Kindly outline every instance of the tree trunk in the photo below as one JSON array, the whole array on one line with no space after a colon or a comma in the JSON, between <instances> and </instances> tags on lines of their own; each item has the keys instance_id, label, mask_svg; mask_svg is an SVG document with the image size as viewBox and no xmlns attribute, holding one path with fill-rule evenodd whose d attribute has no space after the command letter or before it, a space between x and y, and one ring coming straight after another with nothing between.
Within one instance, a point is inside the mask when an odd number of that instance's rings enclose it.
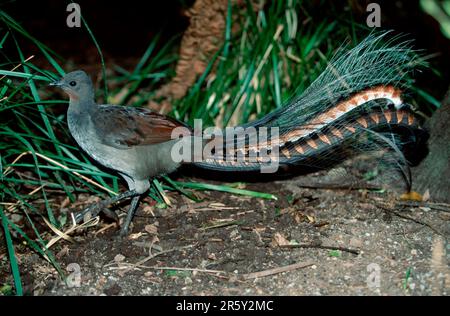
<instances>
[{"instance_id":1,"label":"tree trunk","mask_svg":"<svg viewBox=\"0 0 450 316\"><path fill-rule=\"evenodd\" d=\"M413 169L413 184L414 190L422 194L429 190L431 201L450 202L450 114L450 90L449 90L440 108L434 114L431 119L427 122L426 127L430 133L430 137L428 142L429 154L418 167Z\"/></svg>"}]
</instances>

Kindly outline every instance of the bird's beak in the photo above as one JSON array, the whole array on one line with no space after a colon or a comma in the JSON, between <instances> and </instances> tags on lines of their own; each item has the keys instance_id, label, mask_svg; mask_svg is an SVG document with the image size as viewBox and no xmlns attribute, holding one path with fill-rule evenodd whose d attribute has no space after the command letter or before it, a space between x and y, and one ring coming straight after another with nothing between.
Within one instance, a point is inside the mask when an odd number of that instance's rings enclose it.
<instances>
[{"instance_id":1,"label":"bird's beak","mask_svg":"<svg viewBox=\"0 0 450 316\"><path fill-rule=\"evenodd\" d=\"M49 86L54 86L59 87L63 85L63 82L61 80L57 80L55 81L50 83Z\"/></svg>"}]
</instances>

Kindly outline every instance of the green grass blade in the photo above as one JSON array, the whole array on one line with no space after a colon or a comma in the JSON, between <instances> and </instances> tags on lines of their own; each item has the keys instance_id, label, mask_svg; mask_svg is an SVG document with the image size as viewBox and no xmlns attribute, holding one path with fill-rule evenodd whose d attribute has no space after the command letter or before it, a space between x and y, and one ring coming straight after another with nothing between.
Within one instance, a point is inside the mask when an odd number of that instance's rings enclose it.
<instances>
[{"instance_id":1,"label":"green grass blade","mask_svg":"<svg viewBox=\"0 0 450 316\"><path fill-rule=\"evenodd\" d=\"M101 50L100 46L97 41L87 22L83 16L84 15L81 15L81 19L83 23L97 50L100 58L102 69L102 77L104 85L103 86L104 96L104 100L108 100L108 89L107 85L106 68L103 54Z\"/></svg>"},{"instance_id":2,"label":"green grass blade","mask_svg":"<svg viewBox=\"0 0 450 316\"><path fill-rule=\"evenodd\" d=\"M186 182L182 182L174 181L178 186L183 187L201 190L205 190L218 191L248 196L258 198L277 200L277 197L273 194L257 192L253 191L235 188L229 186L223 185L219 185L202 183Z\"/></svg>"},{"instance_id":3,"label":"green grass blade","mask_svg":"<svg viewBox=\"0 0 450 316\"><path fill-rule=\"evenodd\" d=\"M44 81L48 82L52 81L48 78L43 76L27 73L29 72L22 73L22 72L13 71L1 70L0 68L0 75L15 77L19 78L32 79Z\"/></svg>"},{"instance_id":4,"label":"green grass blade","mask_svg":"<svg viewBox=\"0 0 450 316\"><path fill-rule=\"evenodd\" d=\"M16 291L16 295L23 296L23 291L21 281L20 273L18 265L16 258L13 244L10 232L8 226L9 226L9 222L3 211L3 209L0 205L0 215L5 236L11 268L15 286Z\"/></svg>"}]
</instances>

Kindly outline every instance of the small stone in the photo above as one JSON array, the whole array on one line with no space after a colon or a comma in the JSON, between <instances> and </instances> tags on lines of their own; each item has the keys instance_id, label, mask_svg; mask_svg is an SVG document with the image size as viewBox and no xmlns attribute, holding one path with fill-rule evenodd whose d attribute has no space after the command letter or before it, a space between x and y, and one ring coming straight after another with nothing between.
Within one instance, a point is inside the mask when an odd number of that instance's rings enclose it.
<instances>
[{"instance_id":1,"label":"small stone","mask_svg":"<svg viewBox=\"0 0 450 316\"><path fill-rule=\"evenodd\" d=\"M117 254L114 258L114 261L117 263L124 261L125 257L125 256L121 254Z\"/></svg>"},{"instance_id":2,"label":"small stone","mask_svg":"<svg viewBox=\"0 0 450 316\"><path fill-rule=\"evenodd\" d=\"M211 253L208 255L208 259L213 260L217 260L217 258L215 254L216 253Z\"/></svg>"}]
</instances>

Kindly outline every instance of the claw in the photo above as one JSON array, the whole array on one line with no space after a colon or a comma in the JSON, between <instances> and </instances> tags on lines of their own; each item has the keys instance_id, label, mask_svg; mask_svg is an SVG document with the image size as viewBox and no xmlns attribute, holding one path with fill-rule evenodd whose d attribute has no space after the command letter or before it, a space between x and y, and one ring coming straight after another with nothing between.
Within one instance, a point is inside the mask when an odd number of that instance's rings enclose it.
<instances>
[{"instance_id":1,"label":"claw","mask_svg":"<svg viewBox=\"0 0 450 316\"><path fill-rule=\"evenodd\" d=\"M109 206L115 203L121 202L123 200L128 198L133 197L132 202L132 206L130 207L129 214L123 226L121 231L121 235L126 236L128 233L128 227L131 221L133 215L138 203L139 199L139 195L134 190L130 190L121 194L91 205L82 211L75 215L75 220L77 224L83 222L86 216L92 217L96 217L101 212L105 214L108 218L112 219L118 223L119 222L119 218L115 212L108 209Z\"/></svg>"},{"instance_id":2,"label":"claw","mask_svg":"<svg viewBox=\"0 0 450 316\"><path fill-rule=\"evenodd\" d=\"M85 222L86 216L90 216L88 217L91 218L97 216L100 212L104 211L104 209L101 204L103 203L101 202L92 205L80 212L75 215L75 219L76 223Z\"/></svg>"},{"instance_id":3,"label":"claw","mask_svg":"<svg viewBox=\"0 0 450 316\"><path fill-rule=\"evenodd\" d=\"M105 208L100 212L104 212L102 213L104 214L109 218L118 223L119 223L119 218L117 214L115 214L117 213L106 208Z\"/></svg>"}]
</instances>

